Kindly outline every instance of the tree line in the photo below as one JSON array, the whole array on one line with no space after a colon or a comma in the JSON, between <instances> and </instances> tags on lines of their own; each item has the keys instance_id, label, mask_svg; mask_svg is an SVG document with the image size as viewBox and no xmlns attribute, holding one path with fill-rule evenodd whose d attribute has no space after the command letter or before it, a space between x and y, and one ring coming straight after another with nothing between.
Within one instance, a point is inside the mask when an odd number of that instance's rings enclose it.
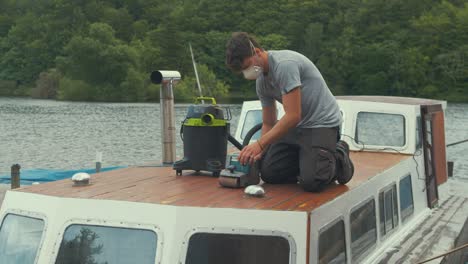
<instances>
[{"instance_id":1,"label":"tree line","mask_svg":"<svg viewBox=\"0 0 468 264\"><path fill-rule=\"evenodd\" d=\"M244 31L254 34L266 50L290 49L303 53L318 66L334 95L386 95L437 98L452 101L468 101L468 4L466 0L267 0L246 1L188 0L163 1L159 0L0 0L0 96L28 96L64 100L103 101L156 101L159 96L159 86L149 82L149 73L155 69L180 71L183 79L174 90L176 100L189 100L198 94L189 48L191 42L197 63L200 80L204 93L224 101L255 98L254 84L231 72L224 66L225 43L233 31Z\"/></svg>"}]
</instances>

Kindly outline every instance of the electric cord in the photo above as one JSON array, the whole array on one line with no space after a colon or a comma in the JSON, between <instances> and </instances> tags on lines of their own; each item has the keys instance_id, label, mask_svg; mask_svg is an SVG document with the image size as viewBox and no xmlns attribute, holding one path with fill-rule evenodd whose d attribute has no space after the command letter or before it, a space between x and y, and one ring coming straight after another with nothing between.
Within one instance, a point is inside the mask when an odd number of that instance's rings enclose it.
<instances>
[{"instance_id":1,"label":"electric cord","mask_svg":"<svg viewBox=\"0 0 468 264\"><path fill-rule=\"evenodd\" d=\"M402 153L396 149L391 147L379 148L370 148L366 147L365 143L361 141L357 140L351 136L350 136L346 134L340 134L349 138L355 142L362 145L362 147L357 151L361 152L365 150L391 150L396 152L399 154L404 154ZM419 165L415 157L418 157L422 155L422 150L423 149L419 148L412 154L411 154L416 166L417 179L425 181L425 179L420 177L419 169Z\"/></svg>"},{"instance_id":2,"label":"electric cord","mask_svg":"<svg viewBox=\"0 0 468 264\"><path fill-rule=\"evenodd\" d=\"M184 125L185 123L188 118L186 116L183 121L181 123L181 127L179 132L180 136L180 137L183 143L184 139L183 135Z\"/></svg>"}]
</instances>

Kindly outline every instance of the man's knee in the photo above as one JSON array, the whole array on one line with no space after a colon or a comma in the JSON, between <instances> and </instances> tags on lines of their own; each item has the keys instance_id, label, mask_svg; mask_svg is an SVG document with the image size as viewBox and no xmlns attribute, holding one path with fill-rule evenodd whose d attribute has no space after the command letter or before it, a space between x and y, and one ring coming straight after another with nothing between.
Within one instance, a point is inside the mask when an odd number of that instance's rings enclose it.
<instances>
[{"instance_id":1,"label":"man's knee","mask_svg":"<svg viewBox=\"0 0 468 264\"><path fill-rule=\"evenodd\" d=\"M261 179L266 183L274 184L285 183L284 180L285 177L276 170L272 169L272 167L271 166L267 167L266 166L262 166L261 170Z\"/></svg>"},{"instance_id":2,"label":"man's knee","mask_svg":"<svg viewBox=\"0 0 468 264\"><path fill-rule=\"evenodd\" d=\"M277 177L275 177L274 171L269 167L265 166L264 167L262 163L261 174L261 179L266 183L279 183Z\"/></svg>"},{"instance_id":3,"label":"man's knee","mask_svg":"<svg viewBox=\"0 0 468 264\"><path fill-rule=\"evenodd\" d=\"M301 172L300 183L303 189L307 191L314 192L318 192L322 190L334 179L335 173L335 166L336 162L333 152L323 149L315 148L309 157L310 159L301 161Z\"/></svg>"},{"instance_id":4,"label":"man's knee","mask_svg":"<svg viewBox=\"0 0 468 264\"><path fill-rule=\"evenodd\" d=\"M323 190L326 187L327 183L316 179L309 179L303 180L305 179L300 179L299 183L304 190L308 192L319 192Z\"/></svg>"},{"instance_id":5,"label":"man's knee","mask_svg":"<svg viewBox=\"0 0 468 264\"><path fill-rule=\"evenodd\" d=\"M261 171L261 179L266 183L274 184L287 183L297 183L297 176L299 173L299 169L298 165L294 166L288 166L282 167L274 166L273 164L269 164L264 162L261 165L260 173Z\"/></svg>"}]
</instances>

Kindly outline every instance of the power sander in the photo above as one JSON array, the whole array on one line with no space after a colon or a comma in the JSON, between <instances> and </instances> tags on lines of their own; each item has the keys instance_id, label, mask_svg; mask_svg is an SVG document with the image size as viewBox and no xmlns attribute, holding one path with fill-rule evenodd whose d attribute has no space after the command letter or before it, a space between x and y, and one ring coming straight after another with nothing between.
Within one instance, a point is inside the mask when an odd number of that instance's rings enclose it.
<instances>
[{"instance_id":1,"label":"power sander","mask_svg":"<svg viewBox=\"0 0 468 264\"><path fill-rule=\"evenodd\" d=\"M227 156L226 164L226 168L221 171L219 178L219 184L224 187L235 188L241 188L249 186L258 184L260 181L259 172L259 160L250 165L243 165L239 162L238 158L239 154L237 153L235 154L231 154Z\"/></svg>"},{"instance_id":2,"label":"power sander","mask_svg":"<svg viewBox=\"0 0 468 264\"><path fill-rule=\"evenodd\" d=\"M221 171L219 178L219 184L224 187L233 188L241 188L249 186L258 184L260 181L260 161L257 161L252 164L242 165L238 159L239 153L236 153L227 155L226 164L226 168ZM229 141L240 150L241 150L250 143L250 140L255 133L261 129L262 125L261 123L251 128L248 132L244 138L242 145L233 138L228 136Z\"/></svg>"}]
</instances>

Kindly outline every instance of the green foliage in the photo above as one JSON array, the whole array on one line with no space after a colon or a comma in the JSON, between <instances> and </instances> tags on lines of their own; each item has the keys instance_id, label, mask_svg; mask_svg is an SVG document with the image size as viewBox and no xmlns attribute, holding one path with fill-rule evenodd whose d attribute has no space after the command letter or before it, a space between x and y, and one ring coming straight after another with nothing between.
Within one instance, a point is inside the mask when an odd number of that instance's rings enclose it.
<instances>
[{"instance_id":1,"label":"green foliage","mask_svg":"<svg viewBox=\"0 0 468 264\"><path fill-rule=\"evenodd\" d=\"M84 81L80 80L73 80L66 77L62 77L59 82L59 88L57 96L57 99L61 100L80 101L85 101L92 100L95 96L98 89L96 89Z\"/></svg>"},{"instance_id":2,"label":"green foliage","mask_svg":"<svg viewBox=\"0 0 468 264\"><path fill-rule=\"evenodd\" d=\"M32 88L31 95L33 98L48 99L52 99L56 98L60 80L61 76L56 69L50 69L49 71L40 73L38 80L36 82L36 87Z\"/></svg>"},{"instance_id":3,"label":"green foliage","mask_svg":"<svg viewBox=\"0 0 468 264\"><path fill-rule=\"evenodd\" d=\"M14 94L17 88L17 84L16 81L11 81L1 80L0 83L0 96L10 96Z\"/></svg>"},{"instance_id":4,"label":"green foliage","mask_svg":"<svg viewBox=\"0 0 468 264\"><path fill-rule=\"evenodd\" d=\"M91 89L93 95L90 99L102 101L136 101L145 99L145 79L139 71L139 52L133 47L124 43L115 37L115 32L110 25L103 23L92 23L89 28L89 33L86 35L73 37L64 49L65 56L56 58L59 69L69 78L75 82L64 81L66 86L61 90L66 92L62 95L67 99L71 99L70 95L78 95L81 101L86 96L82 93ZM75 84L79 86L74 88Z\"/></svg>"},{"instance_id":5,"label":"green foliage","mask_svg":"<svg viewBox=\"0 0 468 264\"><path fill-rule=\"evenodd\" d=\"M223 82L218 80L213 72L205 65L197 65L197 70L200 82L200 84L203 96L207 96L214 97L217 99L225 99L228 94L228 86ZM174 94L175 98L181 99L186 101L191 100L196 97L200 96L197 84L196 77L193 75L188 75L178 84L174 90Z\"/></svg>"},{"instance_id":6,"label":"green foliage","mask_svg":"<svg viewBox=\"0 0 468 264\"><path fill-rule=\"evenodd\" d=\"M159 99L159 85L150 84L148 77L152 70L179 70L184 80L174 89L176 99L187 99L198 95L188 45L192 44L204 91L223 100L256 98L254 84L229 71L224 64L225 44L233 31L246 31L255 35L266 50L292 49L302 53L313 61L321 71L334 94L365 94L427 97L454 100L467 100L468 88L468 2L457 0L369 0L365 1L353 0L301 1L263 0L253 1L137 0L23 1L2 0L0 4L0 95L31 95L35 97L71 100L118 101L153 101Z\"/></svg>"}]
</instances>

